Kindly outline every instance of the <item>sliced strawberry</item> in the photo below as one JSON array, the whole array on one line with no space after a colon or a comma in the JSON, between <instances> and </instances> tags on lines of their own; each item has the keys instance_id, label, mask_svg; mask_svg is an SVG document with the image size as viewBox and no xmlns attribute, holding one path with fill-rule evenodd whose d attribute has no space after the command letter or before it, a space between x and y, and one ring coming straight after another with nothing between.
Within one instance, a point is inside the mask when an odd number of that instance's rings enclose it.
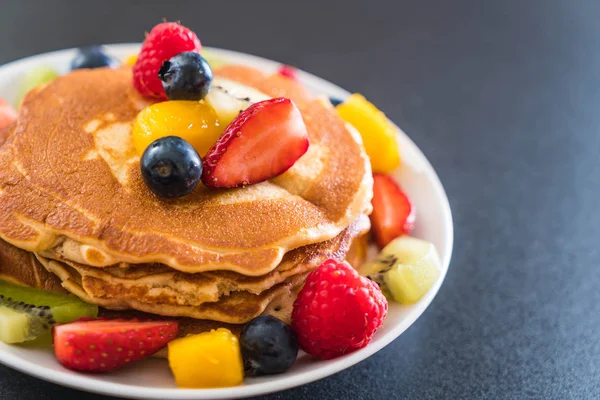
<instances>
[{"instance_id":1,"label":"sliced strawberry","mask_svg":"<svg viewBox=\"0 0 600 400\"><path fill-rule=\"evenodd\" d=\"M374 194L372 202L373 210L371 217L372 230L378 245L381 248L385 247L389 242L396 238L405 234L410 234L413 228L416 215L415 210L407 196L398 185L390 176L382 174L374 174L374 185L373 190Z\"/></svg>"},{"instance_id":2,"label":"sliced strawberry","mask_svg":"<svg viewBox=\"0 0 600 400\"><path fill-rule=\"evenodd\" d=\"M92 372L104 372L111 371L140 359L150 356L162 348L171 340L177 337L179 324L175 321L141 321L134 319L83 319L71 323L56 325L53 329L53 346L57 360L66 367L74 370Z\"/></svg>"},{"instance_id":3,"label":"sliced strawberry","mask_svg":"<svg viewBox=\"0 0 600 400\"><path fill-rule=\"evenodd\" d=\"M13 107L4 100L0 98L0 130L9 126L16 121L17 117L17 113Z\"/></svg>"},{"instance_id":4,"label":"sliced strawberry","mask_svg":"<svg viewBox=\"0 0 600 400\"><path fill-rule=\"evenodd\" d=\"M300 112L294 103L289 98L275 98L256 103L240 113L230 124L214 146L209 150L204 159L202 180L206 186L225 188L237 187L261 182L281 174L288 170L307 150L309 146L307 130Z\"/></svg>"},{"instance_id":5,"label":"sliced strawberry","mask_svg":"<svg viewBox=\"0 0 600 400\"><path fill-rule=\"evenodd\" d=\"M298 82L297 72L296 69L288 65L282 65L278 70L278 74Z\"/></svg>"}]
</instances>

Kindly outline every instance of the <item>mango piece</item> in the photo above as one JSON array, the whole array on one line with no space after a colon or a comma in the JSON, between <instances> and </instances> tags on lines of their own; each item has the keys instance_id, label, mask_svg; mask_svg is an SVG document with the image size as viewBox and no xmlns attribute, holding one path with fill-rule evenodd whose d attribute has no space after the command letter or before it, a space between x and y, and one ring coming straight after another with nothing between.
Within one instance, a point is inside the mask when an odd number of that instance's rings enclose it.
<instances>
[{"instance_id":1,"label":"mango piece","mask_svg":"<svg viewBox=\"0 0 600 400\"><path fill-rule=\"evenodd\" d=\"M363 96L359 94L352 94L341 104L336 107L338 114L347 122L354 126L361 134L366 151L371 161L373 172L388 173L397 168L401 163L397 139L397 130L388 120L383 112L378 109Z\"/></svg>"},{"instance_id":2,"label":"mango piece","mask_svg":"<svg viewBox=\"0 0 600 400\"><path fill-rule=\"evenodd\" d=\"M212 388L236 386L242 383L244 378L244 368L238 338L225 328L219 329L171 341L168 345L168 361L178 386L184 388Z\"/></svg>"},{"instance_id":3,"label":"mango piece","mask_svg":"<svg viewBox=\"0 0 600 400\"><path fill-rule=\"evenodd\" d=\"M124 64L125 65L132 66L136 63L138 58L138 54L132 54L125 59Z\"/></svg>"},{"instance_id":4,"label":"mango piece","mask_svg":"<svg viewBox=\"0 0 600 400\"><path fill-rule=\"evenodd\" d=\"M190 143L202 158L216 142L222 133L223 129L220 125L216 112L211 106L202 101L166 101L148 106L138 114L132 130L134 144L140 156L150 144L157 139L168 136L178 136Z\"/></svg>"}]
</instances>

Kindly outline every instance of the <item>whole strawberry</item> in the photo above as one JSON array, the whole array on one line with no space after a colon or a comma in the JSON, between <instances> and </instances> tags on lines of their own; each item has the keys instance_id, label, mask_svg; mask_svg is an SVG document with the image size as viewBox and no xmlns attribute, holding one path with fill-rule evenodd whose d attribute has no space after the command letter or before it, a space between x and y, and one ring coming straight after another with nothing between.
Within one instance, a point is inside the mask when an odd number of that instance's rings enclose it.
<instances>
[{"instance_id":1,"label":"whole strawberry","mask_svg":"<svg viewBox=\"0 0 600 400\"><path fill-rule=\"evenodd\" d=\"M377 285L367 278L360 276L349 264L331 259L326 261L317 269L308 275L306 282L295 301L292 316L292 328L297 334L300 346L306 352L316 357L330 359L338 357L364 347L369 343L377 329L381 326L386 316L388 308L387 300Z\"/></svg>"},{"instance_id":2,"label":"whole strawberry","mask_svg":"<svg viewBox=\"0 0 600 400\"><path fill-rule=\"evenodd\" d=\"M143 44L136 62L133 68L133 82L135 87L142 95L166 100L167 98L158 75L159 70L164 61L171 59L174 56L183 52L201 52L201 45L200 41L195 33L189 29L175 22L165 22L155 26L147 36Z\"/></svg>"}]
</instances>

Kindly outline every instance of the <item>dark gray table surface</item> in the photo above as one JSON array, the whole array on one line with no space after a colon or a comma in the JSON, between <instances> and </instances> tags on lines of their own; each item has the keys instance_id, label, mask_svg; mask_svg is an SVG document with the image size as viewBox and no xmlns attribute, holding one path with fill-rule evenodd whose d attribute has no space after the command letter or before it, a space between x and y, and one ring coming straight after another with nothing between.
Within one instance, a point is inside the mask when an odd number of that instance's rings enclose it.
<instances>
[{"instance_id":1,"label":"dark gray table surface","mask_svg":"<svg viewBox=\"0 0 600 400\"><path fill-rule=\"evenodd\" d=\"M449 273L437 297L420 319L397 340L369 359L330 378L265 398L270 399L600 399L600 217L599 206L600 184L600 3L596 0L483 0L297 1L210 1L0 1L0 64L29 55L84 44L140 41L144 32L163 19L180 20L197 31L204 44L238 50L293 64L353 91L364 93L410 135L435 166L450 198L455 224L455 249ZM0 399L99 399L104 398L49 384L0 366Z\"/></svg>"}]
</instances>

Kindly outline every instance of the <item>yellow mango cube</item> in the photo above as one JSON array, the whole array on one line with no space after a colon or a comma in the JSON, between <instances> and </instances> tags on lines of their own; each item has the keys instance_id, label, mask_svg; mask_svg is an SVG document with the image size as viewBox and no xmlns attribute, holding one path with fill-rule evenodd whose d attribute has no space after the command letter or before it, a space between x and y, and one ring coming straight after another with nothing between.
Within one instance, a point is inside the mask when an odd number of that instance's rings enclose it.
<instances>
[{"instance_id":1,"label":"yellow mango cube","mask_svg":"<svg viewBox=\"0 0 600 400\"><path fill-rule=\"evenodd\" d=\"M397 168L401 163L397 139L397 129L390 123L385 114L359 94L352 94L341 104L336 107L338 114L347 122L357 129L361 136L367 153L370 158L373 172L388 173Z\"/></svg>"},{"instance_id":2,"label":"yellow mango cube","mask_svg":"<svg viewBox=\"0 0 600 400\"><path fill-rule=\"evenodd\" d=\"M242 383L244 378L243 362L238 338L225 328L210 331L174 340L168 344L168 361L178 386L184 388L212 388L236 386Z\"/></svg>"}]
</instances>

